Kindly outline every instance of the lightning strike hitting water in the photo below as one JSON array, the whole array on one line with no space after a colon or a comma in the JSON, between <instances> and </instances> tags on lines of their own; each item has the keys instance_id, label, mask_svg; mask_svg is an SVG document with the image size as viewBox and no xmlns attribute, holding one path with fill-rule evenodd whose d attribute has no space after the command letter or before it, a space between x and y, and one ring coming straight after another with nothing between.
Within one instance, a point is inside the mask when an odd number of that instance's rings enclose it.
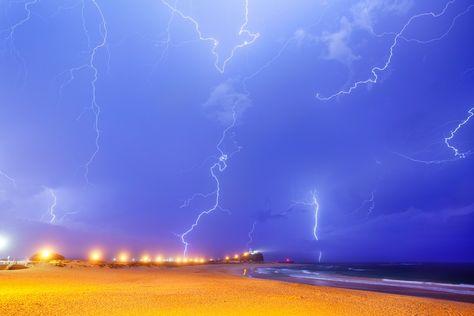
<instances>
[{"instance_id":1,"label":"lightning strike hitting water","mask_svg":"<svg viewBox=\"0 0 474 316\"><path fill-rule=\"evenodd\" d=\"M227 162L230 157L234 154L240 150L240 148L230 154L225 153L222 148L223 142L224 142L229 131L235 127L236 121L236 110L234 105L232 112L232 120L231 124L224 129L223 133L216 146L219 155L217 159L211 166L209 169L210 174L216 185L216 190L208 194L203 194L199 193L192 196L194 197L201 196L206 197L214 195L214 202L211 207L206 210L202 211L197 217L191 227L179 236L184 246L183 256L186 257L189 246L189 242L186 241L186 236L192 232L194 228L198 226L199 222L204 215L208 215L212 213L217 209L221 209L220 202L220 198L221 188L219 178L217 172L220 173L224 172L227 167ZM188 206L192 199L186 201L184 206Z\"/></svg>"},{"instance_id":2,"label":"lightning strike hitting water","mask_svg":"<svg viewBox=\"0 0 474 316\"><path fill-rule=\"evenodd\" d=\"M471 150L466 151L462 152L456 147L451 143L458 132L461 128L467 124L474 115L474 106L468 110L468 114L465 119L462 120L454 129L449 132L449 136L445 137L444 140L445 145L454 153L454 157L449 159L437 160L424 160L416 159L400 153L394 152L398 155L404 158L414 162L426 164L430 165L431 164L439 164L456 161L458 160L467 158L471 154Z\"/></svg>"},{"instance_id":3,"label":"lightning strike hitting water","mask_svg":"<svg viewBox=\"0 0 474 316\"><path fill-rule=\"evenodd\" d=\"M448 9L456 0L449 0L446 4L441 12L438 13L430 12L421 13L413 16L405 23L399 32L395 34L394 39L389 49L389 55L382 67L374 66L371 70L371 75L368 79L356 82L346 90L342 90L332 95L326 97L321 95L318 91L316 98L322 101L328 101L343 95L349 95L356 89L361 86L369 84L373 84L378 83L379 73L383 72L390 66L394 54L394 50L398 44L400 39L407 40L407 39L403 37L403 34L412 22L422 17L426 17L430 16L434 18L437 18L444 15ZM464 11L454 17L453 22L447 31L440 36L428 41L419 41L412 39L409 41L416 41L420 43L429 43L444 38L453 27L454 22L461 16L467 13L473 5L471 5Z\"/></svg>"},{"instance_id":4,"label":"lightning strike hitting water","mask_svg":"<svg viewBox=\"0 0 474 316\"><path fill-rule=\"evenodd\" d=\"M245 36L249 38L245 40L240 44L233 47L228 57L222 61L217 51L219 45L219 41L215 38L210 36L206 36L202 33L200 25L197 20L190 16L186 15L175 7L170 4L167 0L161 0L162 3L172 11L173 15L176 14L184 20L189 21L193 25L196 32L198 36L200 41L210 42L212 46L211 52L215 59L214 64L215 68L222 74L223 74L228 63L234 56L236 51L247 46L251 45L260 37L260 33L253 33L247 29L248 24L249 6L249 1L247 0L244 1L244 21L239 30L238 35L241 36ZM169 35L169 28L168 33Z\"/></svg>"},{"instance_id":5,"label":"lightning strike hitting water","mask_svg":"<svg viewBox=\"0 0 474 316\"><path fill-rule=\"evenodd\" d=\"M60 88L60 92L75 79L75 73L82 70L87 69L92 70L92 78L90 81L91 96L90 105L86 109L92 112L94 116L94 121L93 125L95 133L94 146L96 147L84 165L84 177L87 183L89 183L89 173L90 165L92 164L100 149L100 142L101 132L99 126L100 120L101 108L97 101L97 89L96 85L99 78L99 71L96 65L96 58L98 53L102 48L106 48L108 37L108 32L107 23L101 8L98 4L96 0L90 0L90 2L97 12L100 18L100 31L101 39L94 47L90 48L91 42L89 31L87 27L84 13L85 7L85 0L82 0L82 26L87 39L90 51L87 63L77 67L72 68L67 71L69 74L69 78ZM82 114L77 118L80 119Z\"/></svg>"}]
</instances>

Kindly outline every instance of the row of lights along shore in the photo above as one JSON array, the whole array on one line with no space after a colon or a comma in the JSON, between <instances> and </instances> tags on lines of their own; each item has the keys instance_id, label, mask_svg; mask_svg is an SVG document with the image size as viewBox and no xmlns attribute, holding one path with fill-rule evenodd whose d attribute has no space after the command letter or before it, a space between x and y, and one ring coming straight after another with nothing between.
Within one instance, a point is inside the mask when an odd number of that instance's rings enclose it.
<instances>
[{"instance_id":1,"label":"row of lights along shore","mask_svg":"<svg viewBox=\"0 0 474 316\"><path fill-rule=\"evenodd\" d=\"M189 257L167 257L160 255L153 257L147 254L142 255L138 260L130 256L129 252L120 252L116 257L112 258L112 262L123 263L137 262L144 263L184 263L182 264L191 263L201 263L212 262L217 261L212 258L208 259L201 257L187 258ZM102 262L106 261L105 257L102 251L98 249L94 249L89 253L88 260L92 262ZM45 248L39 251L39 255L40 259L45 260L51 259L54 255L54 251L50 248ZM227 256L224 257L224 261L236 261L248 257L252 252L244 252L242 255L236 254L233 257Z\"/></svg>"}]
</instances>

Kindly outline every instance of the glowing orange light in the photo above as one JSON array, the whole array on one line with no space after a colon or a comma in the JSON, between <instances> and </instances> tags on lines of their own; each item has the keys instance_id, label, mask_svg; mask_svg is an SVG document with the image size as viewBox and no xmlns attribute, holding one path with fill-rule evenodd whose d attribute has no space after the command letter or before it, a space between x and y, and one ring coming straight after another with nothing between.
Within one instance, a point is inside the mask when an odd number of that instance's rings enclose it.
<instances>
[{"instance_id":1,"label":"glowing orange light","mask_svg":"<svg viewBox=\"0 0 474 316\"><path fill-rule=\"evenodd\" d=\"M176 260L177 263L181 263L182 261L181 257L177 257Z\"/></svg>"},{"instance_id":2,"label":"glowing orange light","mask_svg":"<svg viewBox=\"0 0 474 316\"><path fill-rule=\"evenodd\" d=\"M187 258L183 258L183 263L187 263L188 261L188 259Z\"/></svg>"},{"instance_id":3,"label":"glowing orange light","mask_svg":"<svg viewBox=\"0 0 474 316\"><path fill-rule=\"evenodd\" d=\"M200 258L199 261L200 263L204 263L205 261L205 259L204 258Z\"/></svg>"},{"instance_id":4,"label":"glowing orange light","mask_svg":"<svg viewBox=\"0 0 474 316\"><path fill-rule=\"evenodd\" d=\"M237 254L235 254L234 257L234 259L239 259L239 255Z\"/></svg>"},{"instance_id":5,"label":"glowing orange light","mask_svg":"<svg viewBox=\"0 0 474 316\"><path fill-rule=\"evenodd\" d=\"M40 255L41 259L45 260L51 258L51 257L53 253L54 252L50 249L48 248L44 248L40 251Z\"/></svg>"},{"instance_id":6,"label":"glowing orange light","mask_svg":"<svg viewBox=\"0 0 474 316\"><path fill-rule=\"evenodd\" d=\"M244 255L246 257L250 254L247 252L245 252Z\"/></svg>"},{"instance_id":7,"label":"glowing orange light","mask_svg":"<svg viewBox=\"0 0 474 316\"><path fill-rule=\"evenodd\" d=\"M147 263L151 262L150 256L148 255L144 255L140 258L140 262L145 263Z\"/></svg>"},{"instance_id":8,"label":"glowing orange light","mask_svg":"<svg viewBox=\"0 0 474 316\"><path fill-rule=\"evenodd\" d=\"M121 253L120 253L118 257L118 261L124 263L129 261L129 255L127 253L123 252Z\"/></svg>"},{"instance_id":9,"label":"glowing orange light","mask_svg":"<svg viewBox=\"0 0 474 316\"><path fill-rule=\"evenodd\" d=\"M163 261L163 257L160 255L155 258L155 262L160 263L164 262Z\"/></svg>"},{"instance_id":10,"label":"glowing orange light","mask_svg":"<svg viewBox=\"0 0 474 316\"><path fill-rule=\"evenodd\" d=\"M102 260L102 252L99 250L93 250L89 255L89 260L92 261L98 261Z\"/></svg>"},{"instance_id":11,"label":"glowing orange light","mask_svg":"<svg viewBox=\"0 0 474 316\"><path fill-rule=\"evenodd\" d=\"M225 260L229 260L230 258L231 257L227 256L226 255Z\"/></svg>"}]
</instances>

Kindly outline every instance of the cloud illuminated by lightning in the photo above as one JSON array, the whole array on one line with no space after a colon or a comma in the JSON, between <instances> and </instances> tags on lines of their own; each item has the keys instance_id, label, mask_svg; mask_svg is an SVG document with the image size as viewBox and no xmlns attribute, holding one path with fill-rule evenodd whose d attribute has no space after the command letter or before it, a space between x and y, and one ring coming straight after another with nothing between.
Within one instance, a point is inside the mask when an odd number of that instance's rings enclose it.
<instances>
[{"instance_id":1,"label":"cloud illuminated by lightning","mask_svg":"<svg viewBox=\"0 0 474 316\"><path fill-rule=\"evenodd\" d=\"M437 18L442 16L446 13L448 9L456 0L449 0L440 13L426 12L415 15L409 18L409 19L403 26L399 32L395 34L393 41L390 47L388 56L383 66L374 66L371 70L371 75L368 79L355 82L348 89L339 91L333 95L327 96L322 96L319 92L316 94L316 98L322 101L328 101L340 96L352 94L351 93L356 89L361 86L369 84L373 84L378 83L379 73L384 72L390 65L393 59L394 51L400 40L407 40L403 35L406 30L411 24L414 21L422 17L430 17ZM467 13L474 5L470 5L466 10L455 16L452 23L447 32L443 33L442 35L431 40L422 41L411 39L408 41L415 41L423 44L439 40L445 37L450 31L452 29L455 22L459 17Z\"/></svg>"},{"instance_id":2,"label":"cloud illuminated by lightning","mask_svg":"<svg viewBox=\"0 0 474 316\"><path fill-rule=\"evenodd\" d=\"M444 142L447 147L454 153L454 157L452 158L440 160L426 160L416 159L400 153L394 152L398 155L402 157L411 161L421 163L428 164L439 164L456 161L458 160L467 158L471 154L471 150L465 151L461 151L451 143L458 132L461 128L467 124L474 115L474 106L468 110L468 114L454 129L450 131L448 136L444 138Z\"/></svg>"},{"instance_id":3,"label":"cloud illuminated by lightning","mask_svg":"<svg viewBox=\"0 0 474 316\"><path fill-rule=\"evenodd\" d=\"M241 36L246 35L249 39L247 39L233 47L228 57L222 61L217 51L219 44L219 40L211 36L205 36L201 30L199 22L191 16L186 15L175 7L165 0L161 0L162 3L171 10L173 15L176 14L184 20L190 22L193 26L198 36L200 41L210 42L212 46L211 52L215 59L214 64L215 68L221 73L224 73L227 65L234 56L237 50L253 44L261 35L258 33L253 33L247 29L248 24L249 6L249 1L247 0L244 1L244 22L240 27L238 35ZM168 25L168 35L169 33L169 23ZM167 43L169 44L169 35Z\"/></svg>"},{"instance_id":4,"label":"cloud illuminated by lightning","mask_svg":"<svg viewBox=\"0 0 474 316\"><path fill-rule=\"evenodd\" d=\"M90 82L91 95L90 106L86 108L94 114L94 121L93 125L95 133L94 146L95 146L94 150L84 165L85 172L84 173L84 177L87 183L89 183L89 169L100 149L100 142L101 132L99 126L100 120L101 108L97 101L97 87L96 85L99 78L99 71L96 65L96 58L98 53L102 48L106 48L108 37L108 32L107 23L101 8L96 0L90 0L90 2L100 16L100 31L101 39L96 45L91 48L89 31L86 24L84 12L85 8L85 0L82 0L82 27L87 38L90 50L87 63L84 64L77 67L74 67L68 70L69 77L67 81L60 86L60 91L72 82L75 78L75 73L82 70L87 69L92 70L92 78Z\"/></svg>"},{"instance_id":5,"label":"cloud illuminated by lightning","mask_svg":"<svg viewBox=\"0 0 474 316\"><path fill-rule=\"evenodd\" d=\"M189 243L186 238L198 225L200 221L203 216L208 215L212 213L217 209L221 209L220 202L221 187L219 178L217 174L226 171L228 159L234 154L240 150L240 148L237 150L229 154L226 153L222 148L223 143L226 139L227 134L235 127L236 121L236 111L235 106L232 109L232 120L230 124L223 131L221 137L218 142L216 146L219 155L217 159L211 166L209 169L210 174L216 185L216 190L209 194L194 194L193 197L201 196L206 197L214 195L214 201L211 207L201 212L197 217L191 227L179 236L184 246L183 255L185 258L189 247ZM184 206L187 206L193 200L192 199L185 202Z\"/></svg>"}]
</instances>

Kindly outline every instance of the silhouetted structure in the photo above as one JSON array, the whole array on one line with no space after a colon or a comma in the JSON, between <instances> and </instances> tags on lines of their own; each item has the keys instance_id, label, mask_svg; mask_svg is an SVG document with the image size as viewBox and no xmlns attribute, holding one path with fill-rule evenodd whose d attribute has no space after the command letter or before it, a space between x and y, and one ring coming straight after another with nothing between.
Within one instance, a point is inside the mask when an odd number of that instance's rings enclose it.
<instances>
[{"instance_id":1,"label":"silhouetted structure","mask_svg":"<svg viewBox=\"0 0 474 316\"><path fill-rule=\"evenodd\" d=\"M65 257L62 255L57 253L51 252L53 253L48 253L47 255L43 252L38 252L31 256L29 260L35 262L43 262L60 261L65 260Z\"/></svg>"},{"instance_id":2,"label":"silhouetted structure","mask_svg":"<svg viewBox=\"0 0 474 316\"><path fill-rule=\"evenodd\" d=\"M259 252L251 252L249 253L245 253L240 256L240 262L247 262L262 263L264 260L263 254Z\"/></svg>"}]
</instances>

